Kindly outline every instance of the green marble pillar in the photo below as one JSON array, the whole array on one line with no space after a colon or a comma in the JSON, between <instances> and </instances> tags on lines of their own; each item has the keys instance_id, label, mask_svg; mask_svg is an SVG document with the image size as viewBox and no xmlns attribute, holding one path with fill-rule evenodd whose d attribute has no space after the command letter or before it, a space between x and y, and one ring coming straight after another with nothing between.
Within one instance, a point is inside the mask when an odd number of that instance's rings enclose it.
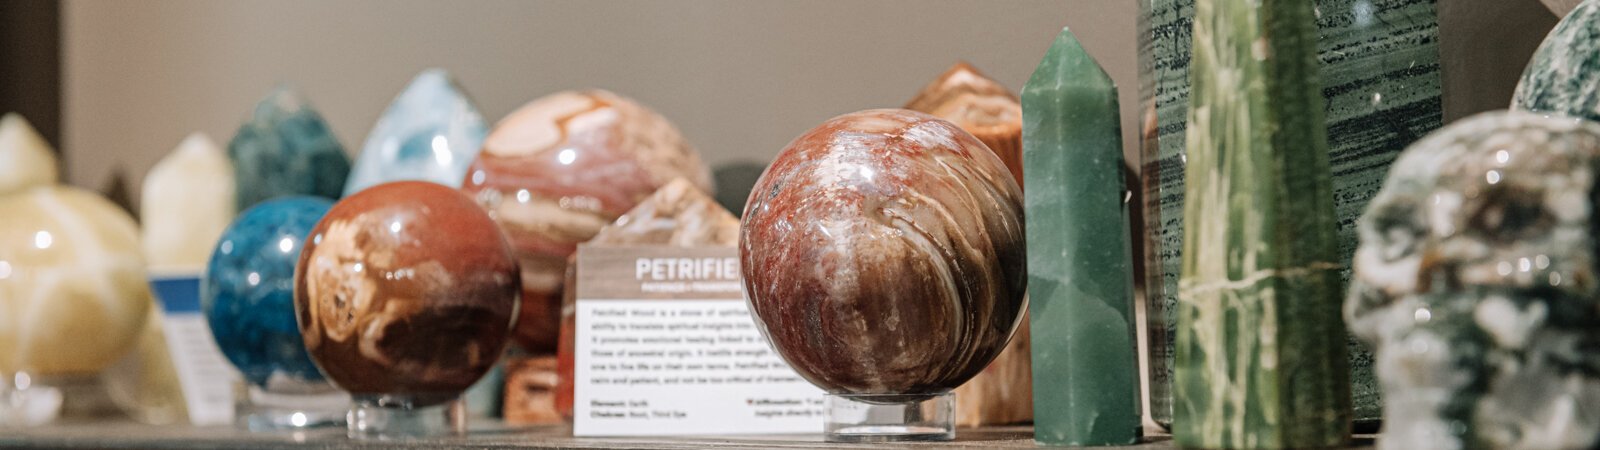
<instances>
[{"instance_id":1,"label":"green marble pillar","mask_svg":"<svg viewBox=\"0 0 1600 450\"><path fill-rule=\"evenodd\" d=\"M1115 85L1069 30L1063 29L1022 91L1024 174L1033 364L1035 440L1042 444L1086 446L1132 444L1142 435L1134 328L1132 258L1126 204L1118 100Z\"/></svg>"},{"instance_id":2,"label":"green marble pillar","mask_svg":"<svg viewBox=\"0 0 1600 450\"><path fill-rule=\"evenodd\" d=\"M1342 319L1332 188L1322 96L1319 91L1316 17L1312 3L1301 0L1199 0L1196 4L1186 150L1184 224L1174 370L1174 435L1178 445L1189 448L1320 448L1344 445L1350 437L1350 390L1345 331Z\"/></svg>"},{"instance_id":3,"label":"green marble pillar","mask_svg":"<svg viewBox=\"0 0 1600 450\"><path fill-rule=\"evenodd\" d=\"M1333 175L1332 193L1337 221L1339 257L1342 276L1348 280L1349 260L1357 243L1355 222L1380 187L1390 165L1405 147L1442 125L1442 113L1438 23L1435 0L1315 0L1318 56L1328 132L1328 152ZM1171 425L1171 381L1178 280L1183 244L1185 141L1195 0L1140 0L1141 78L1141 107L1145 110L1142 137L1143 214L1149 337L1151 414L1158 423ZM1372 354L1353 338L1348 343L1357 430L1375 431L1381 415L1379 390L1372 374Z\"/></svg>"}]
</instances>

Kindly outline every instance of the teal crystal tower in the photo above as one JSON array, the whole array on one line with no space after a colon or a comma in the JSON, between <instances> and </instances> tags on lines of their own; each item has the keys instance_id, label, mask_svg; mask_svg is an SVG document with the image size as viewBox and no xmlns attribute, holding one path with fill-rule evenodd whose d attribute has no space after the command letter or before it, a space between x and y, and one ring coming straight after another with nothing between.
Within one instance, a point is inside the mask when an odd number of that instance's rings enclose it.
<instances>
[{"instance_id":1,"label":"teal crystal tower","mask_svg":"<svg viewBox=\"0 0 1600 450\"><path fill-rule=\"evenodd\" d=\"M1534 55L1517 88L1513 102L1513 109L1566 115L1600 121L1600 0L1587 0L1580 4L1559 23L1546 38Z\"/></svg>"},{"instance_id":2,"label":"teal crystal tower","mask_svg":"<svg viewBox=\"0 0 1600 450\"><path fill-rule=\"evenodd\" d=\"M342 147L320 115L298 93L280 86L258 103L252 117L240 127L228 146L228 154L233 164L236 177L236 208L242 211L259 202L282 196L299 195L319 196L332 200L338 199L350 170L350 163Z\"/></svg>"},{"instance_id":3,"label":"teal crystal tower","mask_svg":"<svg viewBox=\"0 0 1600 450\"><path fill-rule=\"evenodd\" d=\"M347 196L367 187L386 182L408 180L428 181L456 188L460 187L469 166L480 150L488 131L487 125L476 106L444 69L429 69L419 74L391 104L369 134L342 193Z\"/></svg>"},{"instance_id":4,"label":"teal crystal tower","mask_svg":"<svg viewBox=\"0 0 1600 450\"><path fill-rule=\"evenodd\" d=\"M1022 91L1025 212L1032 339L1035 440L1042 444L1084 446L1133 444L1142 434L1133 306L1133 264L1127 210L1118 97L1114 83L1069 30L1063 29Z\"/></svg>"},{"instance_id":5,"label":"teal crystal tower","mask_svg":"<svg viewBox=\"0 0 1600 450\"><path fill-rule=\"evenodd\" d=\"M1350 391L1345 329L1342 322L1332 186L1322 97L1319 93L1314 5L1301 0L1199 0L1196 4L1186 150L1184 227L1174 369L1174 439L1184 448L1330 448L1348 443L1351 428Z\"/></svg>"},{"instance_id":6,"label":"teal crystal tower","mask_svg":"<svg viewBox=\"0 0 1600 450\"><path fill-rule=\"evenodd\" d=\"M1339 260L1342 276L1348 278L1349 260L1357 243L1355 221L1378 190L1391 163L1406 146L1442 125L1442 112L1436 0L1315 0L1318 55L1332 175L1332 194L1337 219ZM1140 0L1142 140L1143 240L1149 345L1151 414L1158 423L1170 426L1172 417L1171 382L1178 284L1184 232L1184 189L1186 116L1189 101L1192 36L1195 0ZM1369 351L1353 338L1348 341L1356 429L1375 432L1381 416L1381 403Z\"/></svg>"}]
</instances>

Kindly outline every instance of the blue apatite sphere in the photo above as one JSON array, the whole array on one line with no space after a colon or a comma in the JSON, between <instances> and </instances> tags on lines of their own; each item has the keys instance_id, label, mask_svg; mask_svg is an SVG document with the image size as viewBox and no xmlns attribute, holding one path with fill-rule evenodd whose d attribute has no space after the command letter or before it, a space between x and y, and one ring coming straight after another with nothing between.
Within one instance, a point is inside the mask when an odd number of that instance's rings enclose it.
<instances>
[{"instance_id":1,"label":"blue apatite sphere","mask_svg":"<svg viewBox=\"0 0 1600 450\"><path fill-rule=\"evenodd\" d=\"M307 353L296 320L293 300L294 272L305 238L332 206L330 201L321 198L301 196L275 199L258 204L242 213L223 234L212 254L201 288L202 307L218 346L231 363L238 368L250 383L264 387L274 375L309 381L319 381L323 378Z\"/></svg>"}]
</instances>

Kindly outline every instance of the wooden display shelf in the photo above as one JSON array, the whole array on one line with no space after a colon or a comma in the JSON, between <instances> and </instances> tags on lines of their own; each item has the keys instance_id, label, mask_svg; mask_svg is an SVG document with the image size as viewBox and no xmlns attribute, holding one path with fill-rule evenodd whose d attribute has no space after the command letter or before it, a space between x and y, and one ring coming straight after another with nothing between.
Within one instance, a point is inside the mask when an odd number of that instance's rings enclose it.
<instances>
[{"instance_id":1,"label":"wooden display shelf","mask_svg":"<svg viewBox=\"0 0 1600 450\"><path fill-rule=\"evenodd\" d=\"M0 429L0 448L96 448L119 449L141 448L200 449L233 448L294 449L438 448L443 449L556 448L690 449L797 448L853 448L876 447L931 448L1036 448L1029 427L959 429L956 441L932 443L860 444L839 444L822 442L820 435L778 435L628 438L573 438L567 426L514 428L495 423L479 422L467 436L393 441L361 441L348 439L340 428L298 432L247 432L232 427L152 426L120 421L105 423L72 423L21 429ZM1168 436L1155 436L1138 445L1106 448L1137 449L1174 449ZM1357 449L1370 449L1372 440L1368 437L1358 440Z\"/></svg>"}]
</instances>

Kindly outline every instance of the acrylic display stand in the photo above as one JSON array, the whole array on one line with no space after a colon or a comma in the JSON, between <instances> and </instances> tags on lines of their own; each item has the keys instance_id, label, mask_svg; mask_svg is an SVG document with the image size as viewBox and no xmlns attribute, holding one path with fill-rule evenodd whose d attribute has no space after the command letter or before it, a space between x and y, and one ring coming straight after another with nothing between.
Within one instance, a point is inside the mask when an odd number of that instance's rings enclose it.
<instances>
[{"instance_id":1,"label":"acrylic display stand","mask_svg":"<svg viewBox=\"0 0 1600 450\"><path fill-rule=\"evenodd\" d=\"M368 439L387 440L459 435L466 434L466 417L465 402L458 397L441 402L423 402L414 397L386 395L374 396L355 396L348 416L348 436L353 439Z\"/></svg>"},{"instance_id":2,"label":"acrylic display stand","mask_svg":"<svg viewBox=\"0 0 1600 450\"><path fill-rule=\"evenodd\" d=\"M955 438L955 396L949 392L932 396L880 395L850 395L828 394L826 398L827 421L825 427L826 440L830 442L857 442L866 443L912 441L947 441Z\"/></svg>"},{"instance_id":3,"label":"acrylic display stand","mask_svg":"<svg viewBox=\"0 0 1600 450\"><path fill-rule=\"evenodd\" d=\"M286 389L278 385L271 390L252 385L240 386L235 397L235 421L242 428L255 431L310 428L345 425L346 414L350 401L347 394L323 383L307 385L300 389Z\"/></svg>"}]
</instances>

